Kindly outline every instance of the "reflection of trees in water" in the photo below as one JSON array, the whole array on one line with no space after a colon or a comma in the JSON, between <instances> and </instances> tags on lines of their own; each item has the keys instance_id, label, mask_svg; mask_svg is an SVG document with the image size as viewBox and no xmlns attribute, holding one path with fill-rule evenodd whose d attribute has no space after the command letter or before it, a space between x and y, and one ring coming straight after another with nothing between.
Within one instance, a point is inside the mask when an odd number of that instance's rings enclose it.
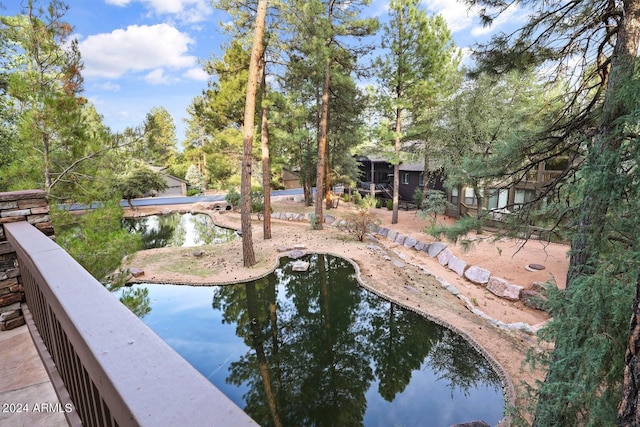
<instances>
[{"instance_id":1,"label":"reflection of trees in water","mask_svg":"<svg viewBox=\"0 0 640 427\"><path fill-rule=\"evenodd\" d=\"M139 218L127 218L123 220L125 229L131 232L137 233L141 236L143 249L147 249L165 247L170 245L176 229L176 225L180 220L179 215L168 215L164 216L156 215Z\"/></svg>"},{"instance_id":2,"label":"reflection of trees in water","mask_svg":"<svg viewBox=\"0 0 640 427\"><path fill-rule=\"evenodd\" d=\"M468 395L470 389L479 385L483 384L497 390L501 387L499 377L494 371L489 361L476 350L462 337L451 330L442 328L443 332L442 339L437 342L431 353L428 363L435 373L439 374L439 378L447 380L449 388L453 391L457 389Z\"/></svg>"},{"instance_id":3,"label":"reflection of trees in water","mask_svg":"<svg viewBox=\"0 0 640 427\"><path fill-rule=\"evenodd\" d=\"M246 411L260 424L266 426L293 425L361 425L367 408L366 394L374 381L378 379L380 396L390 402L409 385L413 371L420 369L427 357L437 374L449 381L450 387L466 390L477 382L487 380L493 372L487 362L459 336L409 311L369 293L355 284L352 266L342 259L323 255L310 256L311 268L305 273L292 273L290 263L282 262L280 268L266 278L244 285L217 287L214 292L212 307L223 311L223 323L235 323L237 333L251 350L231 364L227 383L248 387L245 397Z\"/></svg>"},{"instance_id":4,"label":"reflection of trees in water","mask_svg":"<svg viewBox=\"0 0 640 427\"><path fill-rule=\"evenodd\" d=\"M425 322L424 318L391 302L376 297L372 303L371 330L370 338L371 342L371 353L376 365L376 375L379 380L379 393L387 401L392 402L397 394L402 392L410 382L414 370L420 369L425 359L430 353L433 346L443 337L442 328L432 322Z\"/></svg>"},{"instance_id":5,"label":"reflection of trees in water","mask_svg":"<svg viewBox=\"0 0 640 427\"><path fill-rule=\"evenodd\" d=\"M203 214L185 214L174 213L166 215L155 215L137 218L128 218L123 220L123 227L130 232L135 232L141 235L144 249L158 248L172 246L177 248L186 244L188 231L192 231L193 239L193 245L214 244L232 240L235 236L235 231L216 227L210 217Z\"/></svg>"},{"instance_id":6,"label":"reflection of trees in water","mask_svg":"<svg viewBox=\"0 0 640 427\"><path fill-rule=\"evenodd\" d=\"M125 287L121 292L119 300L133 312L137 317L142 318L150 312L151 308L148 288L132 287Z\"/></svg>"},{"instance_id":7,"label":"reflection of trees in water","mask_svg":"<svg viewBox=\"0 0 640 427\"><path fill-rule=\"evenodd\" d=\"M214 244L227 242L233 240L236 234L234 230L219 227L215 225L209 216L201 214L196 215L191 215L186 219L191 223L195 238L195 244L200 245Z\"/></svg>"}]
</instances>

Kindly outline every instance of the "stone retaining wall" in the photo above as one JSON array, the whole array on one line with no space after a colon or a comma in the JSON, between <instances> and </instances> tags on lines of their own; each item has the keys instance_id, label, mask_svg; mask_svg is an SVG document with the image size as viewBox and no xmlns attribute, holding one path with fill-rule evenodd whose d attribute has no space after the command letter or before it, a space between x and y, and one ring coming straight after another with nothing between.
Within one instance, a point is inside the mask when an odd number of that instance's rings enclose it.
<instances>
[{"instance_id":1,"label":"stone retaining wall","mask_svg":"<svg viewBox=\"0 0 640 427\"><path fill-rule=\"evenodd\" d=\"M419 241L409 236L404 235L393 229L382 227L375 227L371 232L406 248L412 248L427 255L456 273L461 277L473 283L484 287L495 296L511 301L522 301L526 306L540 310L544 308L545 297L543 292L535 290L528 290L521 286L510 282L502 278L494 276L490 271L479 266L469 265L464 261L455 256L451 250L443 243L439 242L428 243ZM277 212L272 214L271 218L292 221L309 221L309 214L301 214ZM330 215L325 215L324 220L328 225L338 227L344 226L345 221L337 219Z\"/></svg>"},{"instance_id":2,"label":"stone retaining wall","mask_svg":"<svg viewBox=\"0 0 640 427\"><path fill-rule=\"evenodd\" d=\"M17 257L15 251L7 239L4 229L4 224L13 222L26 221L33 225L45 234L54 238L54 229L51 221L49 203L45 192L40 190L21 191L0 193L0 330L9 330L24 324L24 320L19 304L24 301L24 291L21 280Z\"/></svg>"}]
</instances>

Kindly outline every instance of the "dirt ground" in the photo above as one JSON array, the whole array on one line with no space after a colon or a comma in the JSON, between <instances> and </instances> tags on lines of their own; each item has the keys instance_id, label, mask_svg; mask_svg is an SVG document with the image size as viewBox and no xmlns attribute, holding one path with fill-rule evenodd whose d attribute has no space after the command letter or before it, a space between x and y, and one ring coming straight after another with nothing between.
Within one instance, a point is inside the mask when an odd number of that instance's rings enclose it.
<instances>
[{"instance_id":1,"label":"dirt ground","mask_svg":"<svg viewBox=\"0 0 640 427\"><path fill-rule=\"evenodd\" d=\"M194 257L192 248L164 248L138 252L124 261L124 268L142 268L145 274L131 281L157 283L221 284L242 282L264 276L274 269L280 256L287 256L279 248L301 245L309 252L329 253L351 259L357 267L361 284L372 291L415 311L462 334L490 359L503 378L507 398L519 408L525 403L515 385L543 378L542 371L532 372L524 363L527 350L541 351L536 337L517 330L508 330L494 326L487 320L469 311L463 301L444 289L436 278L443 279L455 287L489 317L507 323L525 322L537 329L549 318L546 313L526 307L522 303L504 300L488 292L485 287L473 284L440 264L425 253L400 246L382 237L361 242L344 232L327 226L322 230L311 230L308 222L302 222L272 219L272 238L264 241L261 221L255 219L252 231L257 264L250 268L243 267L241 239L222 245L200 247L205 253L200 257ZM468 263L490 270L493 275L527 288L535 282L554 280L559 287L564 287L568 264L568 245L498 239L486 232L481 235L469 234L467 238L474 241L473 248L465 251L461 246L445 242L455 255ZM399 223L391 225L391 212L385 209L374 209L384 226L427 243L436 240L421 231L428 223L416 217L415 211L399 211ZM208 211L217 225L239 229L240 214L229 212L212 212L206 204L140 208L131 215L144 215L159 211ZM274 201L273 212L309 212L314 208L305 208L302 203L286 200ZM353 209L353 204L340 202L339 208L324 212L340 219ZM543 265L546 269L532 272L524 267L532 263ZM442 216L438 222L454 221Z\"/></svg>"}]
</instances>

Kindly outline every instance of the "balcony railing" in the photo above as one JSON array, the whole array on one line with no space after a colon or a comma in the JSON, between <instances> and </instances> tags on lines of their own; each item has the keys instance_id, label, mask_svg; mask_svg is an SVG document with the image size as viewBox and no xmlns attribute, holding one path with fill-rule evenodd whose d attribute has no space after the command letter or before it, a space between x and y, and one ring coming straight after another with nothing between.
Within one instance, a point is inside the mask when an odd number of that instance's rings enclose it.
<instances>
[{"instance_id":1,"label":"balcony railing","mask_svg":"<svg viewBox=\"0 0 640 427\"><path fill-rule=\"evenodd\" d=\"M76 408L66 416L71 425L78 424L78 419L86 426L251 426L256 424L253 420L181 357L124 306L59 246L27 222L17 222L4 225L8 240L17 252L27 304L35 325L64 385L56 383L54 374L52 381L63 406L70 398Z\"/></svg>"}]
</instances>

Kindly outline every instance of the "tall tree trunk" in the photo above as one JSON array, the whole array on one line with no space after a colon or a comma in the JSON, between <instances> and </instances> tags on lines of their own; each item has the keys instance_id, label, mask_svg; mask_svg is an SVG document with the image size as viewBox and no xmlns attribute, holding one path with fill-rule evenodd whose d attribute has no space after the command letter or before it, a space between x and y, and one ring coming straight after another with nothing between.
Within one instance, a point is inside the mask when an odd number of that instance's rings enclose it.
<instances>
[{"instance_id":1,"label":"tall tree trunk","mask_svg":"<svg viewBox=\"0 0 640 427\"><path fill-rule=\"evenodd\" d=\"M618 408L618 420L617 425L620 427L631 427L640 426L640 318L640 268L637 272L636 288L636 292L633 304L633 313L631 317L629 339L625 357L625 366L623 388L623 397Z\"/></svg>"},{"instance_id":2,"label":"tall tree trunk","mask_svg":"<svg viewBox=\"0 0 640 427\"><path fill-rule=\"evenodd\" d=\"M266 240L271 238L271 213L270 184L271 180L270 157L268 139L268 110L265 105L262 106L261 123L261 138L262 160L263 190L264 207L263 226L263 238ZM265 67L264 58L263 56L262 67L262 86L264 94L267 92L266 88Z\"/></svg>"},{"instance_id":3,"label":"tall tree trunk","mask_svg":"<svg viewBox=\"0 0 640 427\"><path fill-rule=\"evenodd\" d=\"M323 199L325 196L324 190L325 186L325 161L327 142L328 119L329 103L329 95L331 71L331 61L328 57L325 67L325 72L322 99L322 113L320 123L320 137L318 143L318 153L317 170L316 189L315 212L316 229L322 229L324 220L323 213Z\"/></svg>"},{"instance_id":4,"label":"tall tree trunk","mask_svg":"<svg viewBox=\"0 0 640 427\"><path fill-rule=\"evenodd\" d=\"M330 154L329 145L327 145L327 152L325 158L325 193L326 209L331 209L332 207L331 194L332 196L331 190L330 167L331 162L330 159Z\"/></svg>"},{"instance_id":5,"label":"tall tree trunk","mask_svg":"<svg viewBox=\"0 0 640 427\"><path fill-rule=\"evenodd\" d=\"M243 256L243 263L246 268L256 264L256 260L253 245L251 225L251 202L250 198L251 186L252 154L257 89L259 74L259 63L262 56L266 13L267 7L267 0L259 0L255 24L253 43L250 61L243 125L243 152L241 176L241 225Z\"/></svg>"},{"instance_id":6,"label":"tall tree trunk","mask_svg":"<svg viewBox=\"0 0 640 427\"><path fill-rule=\"evenodd\" d=\"M399 167L400 163L401 136L402 124L402 109L397 107L396 112L395 135L395 148L396 164L394 164L393 191L393 201L392 224L398 223L399 198L400 180L400 171ZM400 89L398 89L397 98L399 101L400 97Z\"/></svg>"}]
</instances>

